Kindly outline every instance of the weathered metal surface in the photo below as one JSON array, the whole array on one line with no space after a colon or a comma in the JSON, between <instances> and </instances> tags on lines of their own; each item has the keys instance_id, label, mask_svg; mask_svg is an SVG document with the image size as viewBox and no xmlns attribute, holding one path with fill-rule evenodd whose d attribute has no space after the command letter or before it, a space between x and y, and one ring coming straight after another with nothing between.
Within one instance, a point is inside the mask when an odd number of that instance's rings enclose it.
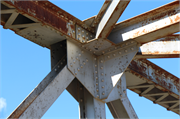
<instances>
[{"instance_id":1,"label":"weathered metal surface","mask_svg":"<svg viewBox=\"0 0 180 119\"><path fill-rule=\"evenodd\" d=\"M179 2L178 0L173 2L158 8L145 13L129 19L122 22L118 23L109 36L108 39L114 42L114 43L118 43L126 40L133 39L137 41L137 42L144 43L155 40L168 35L178 32L179 31L180 13Z\"/></svg>"},{"instance_id":2,"label":"weathered metal surface","mask_svg":"<svg viewBox=\"0 0 180 119\"><path fill-rule=\"evenodd\" d=\"M26 118L30 118L32 119L37 118L41 118L44 114L50 107L55 101L63 91L64 91L74 78L74 76L69 71L66 66L62 69L62 70L54 79L50 84L46 86L46 87L28 107L18 118L22 119Z\"/></svg>"},{"instance_id":3,"label":"weathered metal surface","mask_svg":"<svg viewBox=\"0 0 180 119\"><path fill-rule=\"evenodd\" d=\"M119 0L112 0L112 1L107 9L104 14L99 23L97 27L96 34L96 38L107 38L111 31L114 27L114 26L121 15L125 9L128 4L129 4L130 0L123 1Z\"/></svg>"},{"instance_id":4,"label":"weathered metal surface","mask_svg":"<svg viewBox=\"0 0 180 119\"><path fill-rule=\"evenodd\" d=\"M178 33L177 35L173 35L167 36L163 38L159 39L155 41L150 42L142 45L139 50L136 56L136 58L179 58L180 56L180 37Z\"/></svg>"},{"instance_id":5,"label":"weathered metal surface","mask_svg":"<svg viewBox=\"0 0 180 119\"><path fill-rule=\"evenodd\" d=\"M125 119L123 118L130 119L138 119L138 118L128 98L126 97L122 98L121 98L117 100L111 101L113 102L108 102L107 105L114 118L119 118L117 119L122 118Z\"/></svg>"},{"instance_id":6,"label":"weathered metal surface","mask_svg":"<svg viewBox=\"0 0 180 119\"><path fill-rule=\"evenodd\" d=\"M180 88L180 79L173 75L156 65L147 60L143 59L138 59L140 60L133 60L130 64L128 68L130 69L130 72L135 73L135 74L141 76L139 77L143 77L156 85L163 88L161 89L164 91L168 91L168 92L176 94L178 96L179 96Z\"/></svg>"},{"instance_id":7,"label":"weathered metal surface","mask_svg":"<svg viewBox=\"0 0 180 119\"><path fill-rule=\"evenodd\" d=\"M78 89L79 91L78 95L79 97L80 116L80 119L88 118L89 119L104 119L106 118L105 115L106 117L105 112L105 102L95 99L80 83Z\"/></svg>"},{"instance_id":8,"label":"weathered metal surface","mask_svg":"<svg viewBox=\"0 0 180 119\"><path fill-rule=\"evenodd\" d=\"M35 100L38 98L47 86L55 80L58 78L56 77L58 74L63 68L66 64L67 63L63 60L67 60L66 59L65 55L64 58L62 58L52 70L40 83L28 96L13 112L8 118L10 119L15 118L19 118L27 109L34 101Z\"/></svg>"},{"instance_id":9,"label":"weathered metal surface","mask_svg":"<svg viewBox=\"0 0 180 119\"><path fill-rule=\"evenodd\" d=\"M104 14L112 1L108 0L105 0L105 1L101 8L99 12L94 18L92 22L90 24L91 27L95 27L96 28ZM89 20L92 19L91 17Z\"/></svg>"}]
</instances>

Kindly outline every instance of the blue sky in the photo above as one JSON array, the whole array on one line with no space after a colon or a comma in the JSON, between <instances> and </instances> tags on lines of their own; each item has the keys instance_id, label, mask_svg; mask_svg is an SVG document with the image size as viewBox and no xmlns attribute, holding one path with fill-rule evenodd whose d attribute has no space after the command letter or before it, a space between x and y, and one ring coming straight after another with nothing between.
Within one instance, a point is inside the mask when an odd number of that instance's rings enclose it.
<instances>
[{"instance_id":1,"label":"blue sky","mask_svg":"<svg viewBox=\"0 0 180 119\"><path fill-rule=\"evenodd\" d=\"M6 118L26 97L38 84L50 71L50 51L46 48L37 45L17 35L12 31L3 29L1 25L0 27L0 75L0 118ZM140 119L160 119L158 118L167 119L176 119L180 117L171 111L167 111L165 108L158 105L142 97L140 97L136 94L128 90L128 95L131 102L139 118ZM62 1L54 0L53 3L60 7L81 20L86 19L97 14L103 4L104 0L80 0L78 1L74 0ZM79 118L79 113L78 104L68 92L64 91L63 93L51 107L47 112L42 118L46 119L49 118ZM171 2L173 0L151 0L147 1L139 0L132 0L118 22L132 17L150 10ZM172 59L162 59L150 60L176 76L180 78L179 69L179 58L174 58ZM106 115L108 119L112 117L106 106Z\"/></svg>"}]
</instances>

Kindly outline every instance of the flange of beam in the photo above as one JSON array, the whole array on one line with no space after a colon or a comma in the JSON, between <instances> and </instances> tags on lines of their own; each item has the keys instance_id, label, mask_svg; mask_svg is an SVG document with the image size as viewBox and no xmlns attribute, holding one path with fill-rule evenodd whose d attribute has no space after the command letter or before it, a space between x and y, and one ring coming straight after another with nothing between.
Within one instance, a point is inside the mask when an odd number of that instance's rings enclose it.
<instances>
[{"instance_id":1,"label":"flange of beam","mask_svg":"<svg viewBox=\"0 0 180 119\"><path fill-rule=\"evenodd\" d=\"M179 1L177 0L175 1L170 3L155 9L137 16L124 21L117 24L109 36L108 39L115 43L118 43L126 40L133 39L140 43L146 43L163 37L177 32L179 31L180 14Z\"/></svg>"},{"instance_id":2,"label":"flange of beam","mask_svg":"<svg viewBox=\"0 0 180 119\"><path fill-rule=\"evenodd\" d=\"M135 58L164 58L179 58L180 56L180 38L179 34L175 34L175 35L166 36L166 37L159 39L155 41L150 42L142 45L139 50Z\"/></svg>"}]
</instances>

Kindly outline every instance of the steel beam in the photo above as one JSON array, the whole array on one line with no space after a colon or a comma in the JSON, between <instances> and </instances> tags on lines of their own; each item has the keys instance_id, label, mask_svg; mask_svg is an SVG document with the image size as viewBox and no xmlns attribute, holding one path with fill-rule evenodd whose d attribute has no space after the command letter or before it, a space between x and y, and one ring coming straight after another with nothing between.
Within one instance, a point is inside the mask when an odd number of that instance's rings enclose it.
<instances>
[{"instance_id":1,"label":"steel beam","mask_svg":"<svg viewBox=\"0 0 180 119\"><path fill-rule=\"evenodd\" d=\"M141 96L143 96L152 101L156 104L156 103L178 114L179 114L179 111L177 109L179 106L178 99L179 101L180 89L180 79L154 64L147 60L143 59L139 60L133 60L129 66L127 72L126 70L127 84L127 88L137 93Z\"/></svg>"},{"instance_id":2,"label":"steel beam","mask_svg":"<svg viewBox=\"0 0 180 119\"><path fill-rule=\"evenodd\" d=\"M166 58L179 58L180 56L180 37L178 33L177 35L173 35L167 36L163 38L159 39L155 41L150 42L142 45L139 50L136 56L134 57L137 58Z\"/></svg>"},{"instance_id":3,"label":"steel beam","mask_svg":"<svg viewBox=\"0 0 180 119\"><path fill-rule=\"evenodd\" d=\"M175 1L170 3L163 6L150 11L134 17L124 21L117 24L111 33L108 37L109 40L115 43L117 43L128 40L132 39L135 40L140 43L146 43L163 37L174 33L179 32L180 13L179 2L178 0Z\"/></svg>"},{"instance_id":4,"label":"steel beam","mask_svg":"<svg viewBox=\"0 0 180 119\"><path fill-rule=\"evenodd\" d=\"M109 108L114 118L123 118L134 119L138 119L138 118L129 100L127 96L126 85L126 77L124 73L123 75L118 82L116 86L112 91L109 96L106 100L107 105ZM113 78L118 78L118 76L117 76Z\"/></svg>"},{"instance_id":5,"label":"steel beam","mask_svg":"<svg viewBox=\"0 0 180 119\"><path fill-rule=\"evenodd\" d=\"M69 72L65 71L66 69L66 66L64 69L64 67L66 64L67 63L63 60L67 58L66 57L62 58L52 70L41 82L29 95L15 110L8 118L18 118L24 114L27 109L33 109L29 107L33 104L35 104L35 100L38 101L39 99L40 103L42 101L49 101L47 100L43 100L41 96L46 96L44 95L48 92L44 90L46 89L47 91L47 87L49 89L53 86L55 86L53 82L55 82L59 80L63 81L63 80L64 79L59 78L61 76L64 76L64 77L65 78L64 80L66 80L68 78L66 78L65 74L69 75L70 76L67 76L68 77L72 77L71 76L72 75L67 73ZM62 92L63 86L62 88L58 88L58 93L61 92ZM39 106L43 106L39 104L37 109L41 109L40 108ZM68 83L69 80L67 80L67 82L65 81L63 82L65 83ZM62 73L62 72L66 73L63 75ZM56 95L57 93L53 93ZM34 114L35 114L35 112L32 116L34 115L36 117ZM48 110L43 110L46 111ZM29 111L28 114L30 113Z\"/></svg>"},{"instance_id":6,"label":"steel beam","mask_svg":"<svg viewBox=\"0 0 180 119\"><path fill-rule=\"evenodd\" d=\"M124 0L112 0L110 4L106 10L97 27L96 34L95 38L107 38L114 26L121 15L127 6L129 4L130 0L122 1ZM105 2L106 4L106 1ZM100 11L101 13L101 10Z\"/></svg>"}]
</instances>

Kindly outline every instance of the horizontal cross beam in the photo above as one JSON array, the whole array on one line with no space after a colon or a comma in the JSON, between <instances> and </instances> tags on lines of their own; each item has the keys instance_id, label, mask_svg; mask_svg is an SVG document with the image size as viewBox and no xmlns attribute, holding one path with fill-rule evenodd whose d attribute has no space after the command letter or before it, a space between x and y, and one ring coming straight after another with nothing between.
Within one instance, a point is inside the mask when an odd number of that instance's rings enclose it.
<instances>
[{"instance_id":1,"label":"horizontal cross beam","mask_svg":"<svg viewBox=\"0 0 180 119\"><path fill-rule=\"evenodd\" d=\"M179 34L175 34L175 35L166 36L166 37L158 39L158 40L147 43L142 45L139 50L136 56L136 58L165 58L179 58L180 56L180 39Z\"/></svg>"}]
</instances>

